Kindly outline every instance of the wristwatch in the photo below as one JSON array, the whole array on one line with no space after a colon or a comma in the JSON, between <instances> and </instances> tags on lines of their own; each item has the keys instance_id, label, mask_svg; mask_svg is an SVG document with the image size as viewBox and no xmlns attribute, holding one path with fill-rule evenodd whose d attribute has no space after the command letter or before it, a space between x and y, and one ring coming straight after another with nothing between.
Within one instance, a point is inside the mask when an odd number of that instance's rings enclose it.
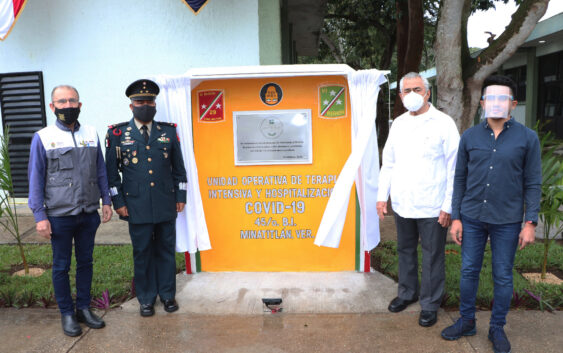
<instances>
[{"instance_id":1,"label":"wristwatch","mask_svg":"<svg viewBox=\"0 0 563 353\"><path fill-rule=\"evenodd\" d=\"M535 221L526 221L527 224L530 224L534 226L537 226L538 223Z\"/></svg>"}]
</instances>

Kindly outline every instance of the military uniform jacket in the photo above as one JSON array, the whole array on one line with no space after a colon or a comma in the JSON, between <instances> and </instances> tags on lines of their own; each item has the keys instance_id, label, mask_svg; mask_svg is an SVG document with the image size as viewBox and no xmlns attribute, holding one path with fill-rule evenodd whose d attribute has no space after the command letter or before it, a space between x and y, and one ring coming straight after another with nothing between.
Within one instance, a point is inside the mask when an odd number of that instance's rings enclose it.
<instances>
[{"instance_id":1,"label":"military uniform jacket","mask_svg":"<svg viewBox=\"0 0 563 353\"><path fill-rule=\"evenodd\" d=\"M187 178L176 130L175 124L154 121L147 144L132 118L131 121L110 126L106 138L106 163L110 192L115 210L126 205L129 216L127 220L132 224L157 223L171 220L177 217L176 203L186 203Z\"/></svg>"}]
</instances>

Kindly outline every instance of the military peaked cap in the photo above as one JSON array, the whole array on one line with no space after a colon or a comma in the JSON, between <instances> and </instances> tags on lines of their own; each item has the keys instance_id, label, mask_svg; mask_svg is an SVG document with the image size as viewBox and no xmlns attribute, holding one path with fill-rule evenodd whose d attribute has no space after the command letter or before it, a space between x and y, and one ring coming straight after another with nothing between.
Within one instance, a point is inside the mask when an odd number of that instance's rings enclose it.
<instances>
[{"instance_id":1,"label":"military peaked cap","mask_svg":"<svg viewBox=\"0 0 563 353\"><path fill-rule=\"evenodd\" d=\"M142 79L134 82L129 85L126 90L126 96L132 100L154 100L159 93L159 89L158 85L154 82L150 80L146 79Z\"/></svg>"}]
</instances>

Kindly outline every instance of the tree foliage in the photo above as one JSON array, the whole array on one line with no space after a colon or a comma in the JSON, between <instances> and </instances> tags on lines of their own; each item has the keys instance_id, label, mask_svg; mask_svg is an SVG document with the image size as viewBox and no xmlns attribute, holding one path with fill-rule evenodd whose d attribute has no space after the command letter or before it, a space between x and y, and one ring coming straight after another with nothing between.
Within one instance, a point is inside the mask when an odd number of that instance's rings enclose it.
<instances>
[{"instance_id":1,"label":"tree foliage","mask_svg":"<svg viewBox=\"0 0 563 353\"><path fill-rule=\"evenodd\" d=\"M29 270L19 229L17 209L14 194L14 188L10 163L9 147L10 143L9 130L6 126L4 136L0 136L0 224L2 228L11 234L15 239L20 252L20 254L26 275L29 274Z\"/></svg>"},{"instance_id":2,"label":"tree foliage","mask_svg":"<svg viewBox=\"0 0 563 353\"><path fill-rule=\"evenodd\" d=\"M344 63L356 69L374 68L391 71L391 80L399 81L400 77L410 71L421 71L437 67L438 107L453 117L462 131L471 125L478 105L479 89L485 77L497 70L516 50L527 37L545 10L549 0L515 0L519 7L506 31L495 40L476 57L470 56L475 50L467 46L467 20L472 13L493 8L500 3L507 3L509 0L328 0L323 28L320 35L319 54L313 58L300 58L300 63ZM380 94L377 123L380 144L385 142L388 131L386 103ZM422 4L422 23L414 22L410 17L417 14L411 8ZM393 118L403 112L401 102L396 99Z\"/></svg>"},{"instance_id":3,"label":"tree foliage","mask_svg":"<svg viewBox=\"0 0 563 353\"><path fill-rule=\"evenodd\" d=\"M461 132L471 126L479 104L480 94L480 89L485 78L499 69L503 63L511 57L522 43L527 39L541 17L545 14L549 0L525 0L519 1L519 7L513 15L510 23L499 37L491 41L488 47L484 49L475 57L471 56L467 41L467 22L477 0L442 0L438 22L435 48L438 95L437 106L454 118ZM494 6L492 1L483 1L483 6L487 4Z\"/></svg>"},{"instance_id":4,"label":"tree foliage","mask_svg":"<svg viewBox=\"0 0 563 353\"><path fill-rule=\"evenodd\" d=\"M324 24L320 37L319 53L317 57L311 58L300 58L300 63L345 63L357 70L374 68L391 71L390 81L397 80L398 66L403 70L417 71L421 62L423 67L428 68L434 66L432 43L434 39L439 0L328 0ZM388 109L387 95L380 95L376 125L379 136L380 145L385 142L388 131ZM422 21L409 29L409 3L420 3L420 10L418 15ZM397 55L398 46L404 54ZM400 31L403 35L397 35Z\"/></svg>"}]
</instances>

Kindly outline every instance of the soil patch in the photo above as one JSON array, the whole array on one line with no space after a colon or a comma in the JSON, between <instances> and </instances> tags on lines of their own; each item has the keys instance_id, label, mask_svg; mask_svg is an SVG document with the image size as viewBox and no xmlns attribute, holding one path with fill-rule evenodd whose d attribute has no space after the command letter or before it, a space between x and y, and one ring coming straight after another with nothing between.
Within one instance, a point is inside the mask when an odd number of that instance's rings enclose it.
<instances>
[{"instance_id":1,"label":"soil patch","mask_svg":"<svg viewBox=\"0 0 563 353\"><path fill-rule=\"evenodd\" d=\"M52 268L52 264L28 264L29 270L30 270L30 274L31 276L32 268L35 268L34 272L37 273L41 270L41 274L39 274L33 277L35 277L40 275L46 270ZM11 265L9 270L2 271L2 272L6 272L10 275L22 275L20 274L15 274L19 272L23 273L25 272L23 264L14 264L12 265Z\"/></svg>"},{"instance_id":2,"label":"soil patch","mask_svg":"<svg viewBox=\"0 0 563 353\"><path fill-rule=\"evenodd\" d=\"M562 274L557 275L553 272L549 271L551 272L546 272L545 279L541 279L541 272L530 272L522 273L522 276L531 282L540 283L559 285L563 284ZM559 272L563 272L563 271L559 271Z\"/></svg>"},{"instance_id":3,"label":"soil patch","mask_svg":"<svg viewBox=\"0 0 563 353\"><path fill-rule=\"evenodd\" d=\"M45 271L44 269L36 267L31 267L27 270L29 270L28 274L25 273L25 269L20 270L13 273L12 276L21 276L38 277L42 275Z\"/></svg>"}]
</instances>

